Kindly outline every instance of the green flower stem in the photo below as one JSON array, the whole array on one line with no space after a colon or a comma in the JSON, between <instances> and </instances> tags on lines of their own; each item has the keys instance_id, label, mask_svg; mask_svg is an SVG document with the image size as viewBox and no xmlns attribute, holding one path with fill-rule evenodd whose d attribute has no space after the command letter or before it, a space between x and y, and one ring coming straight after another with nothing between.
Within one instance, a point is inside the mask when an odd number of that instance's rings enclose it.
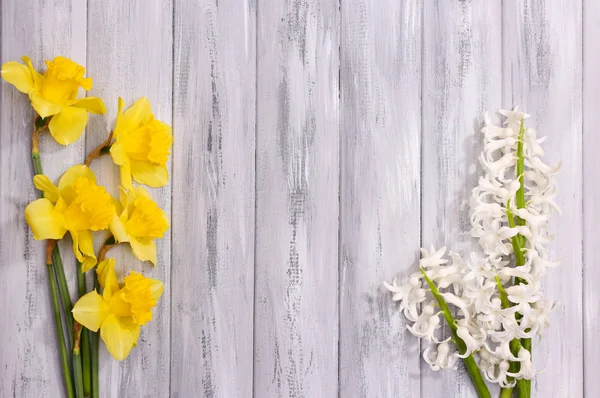
<instances>
[{"instance_id":1,"label":"green flower stem","mask_svg":"<svg viewBox=\"0 0 600 398\"><path fill-rule=\"evenodd\" d=\"M99 332L91 332L91 346L92 360L91 364L92 382L92 398L99 398ZM100 289L99 285L96 272L93 272L94 288L97 292Z\"/></svg>"},{"instance_id":2,"label":"green flower stem","mask_svg":"<svg viewBox=\"0 0 600 398\"><path fill-rule=\"evenodd\" d=\"M67 329L66 333L69 347L73 345L73 320L71 311L72 306L60 253L56 242L47 241L46 252L46 262L48 270L48 274L51 293L53 310L57 332L57 336L65 386L68 398L75 398L67 350L67 344L60 311L59 296L59 291L62 303ZM35 175L43 173L39 150L39 137L42 130L46 127L49 120L48 118L44 119L37 117L34 122L35 126L32 136L32 148L31 153L33 166Z\"/></svg>"},{"instance_id":3,"label":"green flower stem","mask_svg":"<svg viewBox=\"0 0 600 398\"><path fill-rule=\"evenodd\" d=\"M512 397L513 389L512 387L508 388L501 388L500 394L499 397L502 398L510 398Z\"/></svg>"},{"instance_id":4,"label":"green flower stem","mask_svg":"<svg viewBox=\"0 0 600 398\"><path fill-rule=\"evenodd\" d=\"M54 268L51 261L47 262L48 276L51 294L51 298L56 330L60 356L66 392L68 398L75 398L69 365L67 350L64 338L62 318L60 312L57 288L56 284Z\"/></svg>"},{"instance_id":5,"label":"green flower stem","mask_svg":"<svg viewBox=\"0 0 600 398\"><path fill-rule=\"evenodd\" d=\"M524 165L523 142L525 128L524 127L524 118L521 119L517 145L517 152L516 175L519 181L520 186L516 193L516 203L517 209L522 209L526 208L525 198L524 177L524 173L525 169ZM515 262L517 267L524 265L525 261L523 253L526 241L524 237L519 234L511 239L515 255ZM517 381L517 391L520 398L529 398L531 389L531 381L522 379ZM522 226L526 225L525 220L517 216L516 224L510 209L510 200L507 204L507 214L509 225L512 229L517 225ZM532 354L531 349L531 338L526 338L520 340L519 345L526 349ZM515 278L515 285L526 283L520 278ZM516 346L516 339L511 342L511 352L513 346ZM521 318L521 315L517 313L516 316L517 320Z\"/></svg>"},{"instance_id":6,"label":"green flower stem","mask_svg":"<svg viewBox=\"0 0 600 398\"><path fill-rule=\"evenodd\" d=\"M69 348L73 345L72 329L73 330L72 304L64 271L64 269L58 245L55 245L52 254L54 266L54 269L58 283L58 288L63 307L63 309L67 326L67 334L69 341ZM35 128L32 137L32 158L35 175L43 174L39 150L39 135L48 122L48 119L44 119L37 117L35 121ZM40 197L42 194L40 191Z\"/></svg>"},{"instance_id":7,"label":"green flower stem","mask_svg":"<svg viewBox=\"0 0 600 398\"><path fill-rule=\"evenodd\" d=\"M517 153L516 174L519 180L520 186L516 193L516 204L518 209L525 208L524 183L524 161L523 148L524 126L524 120L522 117L521 121L517 145ZM525 221L519 217L517 221L517 225L525 225Z\"/></svg>"},{"instance_id":8,"label":"green flower stem","mask_svg":"<svg viewBox=\"0 0 600 398\"><path fill-rule=\"evenodd\" d=\"M82 374L84 395L88 398L91 394L91 366L89 334L89 331L86 329L81 332L81 350L82 370ZM81 263L77 260L78 288L80 298L87 294L85 275L82 270Z\"/></svg>"},{"instance_id":9,"label":"green flower stem","mask_svg":"<svg viewBox=\"0 0 600 398\"><path fill-rule=\"evenodd\" d=\"M449 327L455 344L461 354L465 353L467 349L466 345L462 339L457 334L457 329L454 318L451 313L446 302L433 282L428 276L423 268L420 267L420 270L428 284L440 308ZM491 395L476 363L472 355L467 356L469 357L463 358L466 368L480 398L491 398Z\"/></svg>"},{"instance_id":10,"label":"green flower stem","mask_svg":"<svg viewBox=\"0 0 600 398\"><path fill-rule=\"evenodd\" d=\"M502 284L499 277L496 275L495 279L497 287L499 292L502 305L502 308L509 308L513 305L509 300L505 289ZM518 339L513 339L509 344L510 351L514 356L518 356L519 350L521 349L521 345ZM520 369L520 363L515 361L510 361L509 371L512 373L517 373ZM511 382L514 381L514 378L510 377L507 379ZM520 379L516 381L519 383ZM512 388L509 389L512 390Z\"/></svg>"},{"instance_id":11,"label":"green flower stem","mask_svg":"<svg viewBox=\"0 0 600 398\"><path fill-rule=\"evenodd\" d=\"M69 341L69 347L73 347L73 336L72 332L73 328L72 303L64 270L63 264L58 246L56 244L52 253L54 263L57 276L58 286L59 291L62 302L66 324L68 332L67 334Z\"/></svg>"},{"instance_id":12,"label":"green flower stem","mask_svg":"<svg viewBox=\"0 0 600 398\"><path fill-rule=\"evenodd\" d=\"M73 369L76 398L84 398L83 383L83 378L82 363L80 349L80 339L83 326L76 322L75 321L73 335L74 333L74 344L72 354Z\"/></svg>"}]
</instances>

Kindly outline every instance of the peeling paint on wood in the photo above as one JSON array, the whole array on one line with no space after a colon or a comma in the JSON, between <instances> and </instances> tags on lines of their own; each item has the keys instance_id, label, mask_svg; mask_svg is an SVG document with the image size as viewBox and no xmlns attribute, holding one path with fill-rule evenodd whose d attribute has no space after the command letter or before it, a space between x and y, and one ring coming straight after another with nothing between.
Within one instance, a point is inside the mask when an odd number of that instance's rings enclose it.
<instances>
[{"instance_id":1,"label":"peeling paint on wood","mask_svg":"<svg viewBox=\"0 0 600 398\"><path fill-rule=\"evenodd\" d=\"M58 351L56 347L56 333L50 303L50 295L43 242L34 241L23 214L26 205L38 197L32 183L33 169L30 156L34 114L27 97L3 81L0 85L0 242L0 300L2 306L0 320L0 397L54 397L65 392L62 383ZM15 2L4 0L0 3L1 24L0 45L2 63L28 55L37 68L44 67L43 60L59 55L66 55L85 65L86 57L86 3L68 0L58 0L49 5L44 1ZM84 140L67 147L60 146L47 134L42 137L40 145L42 164L47 175L55 180L63 173L68 165L83 160ZM74 282L74 261L64 257L67 277ZM71 253L70 244L64 241L61 248L64 253Z\"/></svg>"},{"instance_id":2,"label":"peeling paint on wood","mask_svg":"<svg viewBox=\"0 0 600 398\"><path fill-rule=\"evenodd\" d=\"M254 202L255 94L255 34L256 2L232 0L175 1L175 48L174 129L175 133L174 162L173 232L171 396L183 398L191 396L216 397L245 397L251 395L253 371L254 224Z\"/></svg>"},{"instance_id":3,"label":"peeling paint on wood","mask_svg":"<svg viewBox=\"0 0 600 398\"><path fill-rule=\"evenodd\" d=\"M104 141L114 126L117 110L117 97L122 97L127 107L145 95L149 100L155 117L168 124L172 124L172 50L173 46L172 33L173 3L169 0L136 0L125 3L111 0L100 2L89 2L88 39L87 53L88 73L94 80L94 87L88 95L102 97L108 109L105 117L92 117L85 136L87 154ZM170 338L171 274L171 231L167 230L164 238L157 240L157 267L138 261L133 255L128 245L120 245L109 252L107 257L114 257L117 262L117 274L122 277L131 269L150 277L162 280L165 285L165 291L154 310L153 320L141 329L140 342L125 361L120 362L114 361L101 342L100 359L101 394L105 397L161 397L169 395ZM105 156L91 165L99 180L115 198L119 198L120 175L110 156ZM170 215L172 180L169 185L159 189L146 188L160 207ZM97 246L102 243L102 239L97 239Z\"/></svg>"},{"instance_id":4,"label":"peeling paint on wood","mask_svg":"<svg viewBox=\"0 0 600 398\"><path fill-rule=\"evenodd\" d=\"M562 161L562 169L557 179L560 192L557 201L563 212L550 226L556 233L555 240L550 248L556 260L564 259L561 266L549 271L545 288L547 297L560 301L560 305L551 318L551 326L540 343L534 350L533 358L537 367L546 371L536 378L534 396L545 397L583 397L583 353L582 252L582 28L582 1L561 0L531 1L506 2L503 11L503 75L503 102L506 107L518 105L532 115L527 124L537 129L539 136L548 136L545 146L546 158L551 165ZM595 268L593 262L588 262L586 267ZM585 198L593 203L594 196L589 196ZM586 234L594 234L593 230L588 230Z\"/></svg>"},{"instance_id":5,"label":"peeling paint on wood","mask_svg":"<svg viewBox=\"0 0 600 398\"><path fill-rule=\"evenodd\" d=\"M340 397L418 397L420 388L418 342L406 330L406 326L383 285L384 280L390 281L397 275L406 276L415 265L420 235L420 185L421 77L422 3L418 1L376 1L355 0L342 3L341 136L340 293Z\"/></svg>"},{"instance_id":6,"label":"peeling paint on wood","mask_svg":"<svg viewBox=\"0 0 600 398\"><path fill-rule=\"evenodd\" d=\"M262 397L292 397L333 396L337 393L338 353L338 253L339 82L339 5L337 0L317 1L294 0L259 4L257 34L258 51L257 132L257 187L254 377L254 395Z\"/></svg>"},{"instance_id":7,"label":"peeling paint on wood","mask_svg":"<svg viewBox=\"0 0 600 398\"><path fill-rule=\"evenodd\" d=\"M480 132L484 112L489 111L492 115L500 108L502 80L501 67L502 44L501 40L502 14L500 2L441 2L425 0L424 11L422 142L422 246L427 247L433 245L437 248L445 246L454 251L477 249L477 244L467 233L470 229L468 202L472 188L476 186L481 170L477 159L482 149L482 136ZM421 366L421 393L423 397L475 397L476 393L463 366L459 366L456 371L433 372L423 360ZM422 341L421 351L428 346ZM450 333L444 324L444 333Z\"/></svg>"},{"instance_id":8,"label":"peeling paint on wood","mask_svg":"<svg viewBox=\"0 0 600 398\"><path fill-rule=\"evenodd\" d=\"M583 99L583 210L583 319L583 343L584 385L583 394L587 397L593 397L600 396L600 384L596 370L600 368L600 322L600 269L595 265L597 257L600 253L600 234L596 233L600 216L600 208L596 199L600 196L600 186L598 182L598 170L600 170L600 157L597 152L600 147L600 136L597 132L597 127L600 123L600 113L598 109L600 102L600 54L597 47L597 40L588 38L600 38L600 3L592 0L583 0L584 11L583 16Z\"/></svg>"}]
</instances>

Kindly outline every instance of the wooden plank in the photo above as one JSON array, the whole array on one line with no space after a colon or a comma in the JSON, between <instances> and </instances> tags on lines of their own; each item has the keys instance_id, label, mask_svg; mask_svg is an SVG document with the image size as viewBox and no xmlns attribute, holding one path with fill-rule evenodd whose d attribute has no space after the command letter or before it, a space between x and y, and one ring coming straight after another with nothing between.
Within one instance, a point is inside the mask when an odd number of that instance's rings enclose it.
<instances>
[{"instance_id":1,"label":"wooden plank","mask_svg":"<svg viewBox=\"0 0 600 398\"><path fill-rule=\"evenodd\" d=\"M547 161L551 163L562 161L562 170L558 177L559 193L557 201L563 212L550 226L556 233L555 242L550 246L555 259L564 259L562 266L550 271L546 279L546 296L561 302L559 309L552 315L550 328L533 353L534 363L538 369L546 370L536 378L534 396L545 397L579 397L583 396L582 290L582 108L582 1L565 0L525 1L503 2L503 100L505 108L516 105L533 116L528 121L528 125L536 128L540 136L549 136L544 146Z\"/></svg>"},{"instance_id":2,"label":"wooden plank","mask_svg":"<svg viewBox=\"0 0 600 398\"><path fill-rule=\"evenodd\" d=\"M172 312L172 397L248 397L252 392L253 340L254 229L255 101L255 42L256 2L233 0L183 0L175 2L175 73L174 104L175 128L173 220L173 237Z\"/></svg>"},{"instance_id":3,"label":"wooden plank","mask_svg":"<svg viewBox=\"0 0 600 398\"><path fill-rule=\"evenodd\" d=\"M422 185L422 246L427 247L432 244L436 247L446 246L457 252L476 249L478 245L467 233L471 228L468 215L468 203L472 188L476 186L480 171L478 159L483 146L480 131L485 111L496 112L501 102L501 18L502 14L500 2L441 2L425 0L424 9L423 100ZM476 393L462 364L457 371L448 370L435 372L422 360L421 365L422 397L475 397Z\"/></svg>"},{"instance_id":4,"label":"wooden plank","mask_svg":"<svg viewBox=\"0 0 600 398\"><path fill-rule=\"evenodd\" d=\"M3 149L0 158L0 302L4 303L0 316L0 396L23 397L29 396L54 397L65 394L56 342L56 333L50 302L49 281L45 265L45 250L43 242L34 241L23 214L26 205L37 197L32 184L33 168L30 155L34 113L26 96L2 80L0 87L0 145ZM45 70L44 60L63 55L85 65L86 43L86 2L58 0L49 5L42 1L17 2L3 0L1 4L0 63L17 60L24 55L28 55L38 70ZM52 179L57 179L67 167L83 159L84 138L67 147L60 145L45 133L40 144L41 157L45 173ZM75 281L74 261L69 242L64 242L63 249L67 276L73 288Z\"/></svg>"},{"instance_id":5,"label":"wooden plank","mask_svg":"<svg viewBox=\"0 0 600 398\"><path fill-rule=\"evenodd\" d=\"M114 123L117 112L117 99L120 95L128 106L142 96L148 97L156 118L168 124L172 124L172 1L155 0L151 1L141 0L129 1L125 7L121 1L89 2L88 45L87 57L89 73L95 78L94 87L90 94L103 98L108 108L107 117L94 119L88 130L86 148L88 152L105 140ZM170 282L171 248L170 231L163 239L157 240L158 263L156 269L149 263L143 263L135 259L128 244L110 251L108 256L117 258L118 276L124 276L131 268L150 277L160 279L165 283L165 291L153 313L153 320L142 328L139 344L124 362L116 362L108 353L101 342L100 371L102 397L147 396L160 397L169 395L170 321L171 286ZM109 155L91 164L100 182L117 198L120 182L118 167L113 164ZM161 208L170 214L172 181L166 187L148 190Z\"/></svg>"},{"instance_id":6,"label":"wooden plank","mask_svg":"<svg viewBox=\"0 0 600 398\"><path fill-rule=\"evenodd\" d=\"M406 325L381 282L413 272L419 247L420 227L420 171L422 3L417 0L395 1L352 0L342 6L341 85L341 133L340 294L340 397L417 397L420 393L418 340L406 331Z\"/></svg>"},{"instance_id":7,"label":"wooden plank","mask_svg":"<svg viewBox=\"0 0 600 398\"><path fill-rule=\"evenodd\" d=\"M597 227L600 222L600 208L597 204L596 198L600 197L600 186L597 181L600 170L600 157L598 153L600 146L600 138L596 130L600 119L599 107L600 103L600 77L597 72L600 68L600 55L598 51L597 40L600 35L600 3L592 0L583 0L583 7L583 67L583 215L583 341L584 387L583 392L585 397L595 397L600 396L600 381L596 370L600 368L600 342L598 338L600 334L600 290L598 286L600 282L600 270L597 265L596 256L600 254L600 235L596 234ZM564 209L564 214L570 214Z\"/></svg>"},{"instance_id":8,"label":"wooden plank","mask_svg":"<svg viewBox=\"0 0 600 398\"><path fill-rule=\"evenodd\" d=\"M338 208L339 126L339 2L335 0L288 1L274 2L262 1L258 7L257 140L257 179L254 379L254 395L258 397L287 397L336 396L338 389Z\"/></svg>"}]
</instances>

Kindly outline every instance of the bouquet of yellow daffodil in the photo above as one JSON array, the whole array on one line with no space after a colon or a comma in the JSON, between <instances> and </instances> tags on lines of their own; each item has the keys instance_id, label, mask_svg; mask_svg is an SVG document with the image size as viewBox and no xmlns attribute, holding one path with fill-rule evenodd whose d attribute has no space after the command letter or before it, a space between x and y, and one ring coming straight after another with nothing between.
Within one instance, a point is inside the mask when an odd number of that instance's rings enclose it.
<instances>
[{"instance_id":1,"label":"bouquet of yellow daffodil","mask_svg":"<svg viewBox=\"0 0 600 398\"><path fill-rule=\"evenodd\" d=\"M70 59L59 57L46 62L47 70L42 74L36 71L28 57L22 57L24 64L11 61L2 66L2 78L28 96L35 113L32 140L32 157L35 174L32 181L42 197L30 203L25 210L25 216L36 240L46 240L46 263L67 397L99 397L98 362L99 336L111 355L118 360L124 360L137 343L141 326L152 320L152 310L165 289L162 282L132 271L120 282L115 271L115 259L105 257L110 248L119 243L128 242L135 256L142 261L157 262L155 239L162 238L169 226L168 218L144 187L134 185L133 181L153 187L165 186L168 182L168 170L166 166L173 140L171 127L155 119L147 98L141 98L125 111L123 99L118 99L118 114L114 129L103 144L90 153L83 164L74 165L66 170L56 185L43 173L39 150L39 136L47 130L59 144L68 145L80 138L87 124L88 113L105 114L106 108L101 98L91 97L77 98L79 89L91 90L93 79L84 77L85 69ZM107 153L120 168L121 182L120 200L113 199L102 186L98 185L90 165L93 160ZM79 300L72 304L57 242L68 232L71 238L77 265ZM96 256L93 244L94 232L108 230L110 235ZM94 288L88 293L85 273L94 269Z\"/></svg>"}]
</instances>

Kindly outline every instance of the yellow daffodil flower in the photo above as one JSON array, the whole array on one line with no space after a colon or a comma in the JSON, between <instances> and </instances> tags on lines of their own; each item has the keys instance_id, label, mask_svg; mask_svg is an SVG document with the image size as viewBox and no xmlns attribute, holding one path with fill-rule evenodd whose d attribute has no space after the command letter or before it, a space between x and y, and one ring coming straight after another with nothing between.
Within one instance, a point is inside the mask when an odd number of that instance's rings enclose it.
<instances>
[{"instance_id":1,"label":"yellow daffodil flower","mask_svg":"<svg viewBox=\"0 0 600 398\"><path fill-rule=\"evenodd\" d=\"M132 178L139 183L154 187L162 187L168 183L168 170L166 165L170 154L170 149L173 141L172 130L170 126L155 119L152 113L150 104L147 98L143 97L137 101L124 112L122 111L124 104L122 98L118 99L118 113L114 133L115 141L112 145L110 151L114 162L120 166L122 185L127 189L132 189Z\"/></svg>"},{"instance_id":2,"label":"yellow daffodil flower","mask_svg":"<svg viewBox=\"0 0 600 398\"><path fill-rule=\"evenodd\" d=\"M164 286L162 282L158 280L147 278L140 274L132 271L124 278L123 283L119 285L115 271L115 260L111 258L101 262L97 268L99 284L103 289L102 296L95 291L88 293L79 299L72 310L73 316L76 321L90 330L97 332L100 328L100 335L111 355L118 360L123 360L128 356L132 348L137 345L141 326L149 322L152 318L152 311L163 292Z\"/></svg>"},{"instance_id":3,"label":"yellow daffodil flower","mask_svg":"<svg viewBox=\"0 0 600 398\"><path fill-rule=\"evenodd\" d=\"M29 58L25 56L21 58L26 63L24 65L15 61L6 62L2 67L1 76L9 83L13 85L20 91L28 95L35 111L43 118L52 116L48 126L51 135L62 145L67 145L77 140L85 129L88 119L88 112L103 114L107 111L102 99L94 97L76 99L79 87L89 91L92 87L92 78L83 78L86 68L65 57L57 57L52 61L46 61L47 71L42 75L35 70Z\"/></svg>"},{"instance_id":4,"label":"yellow daffodil flower","mask_svg":"<svg viewBox=\"0 0 600 398\"><path fill-rule=\"evenodd\" d=\"M61 239L69 230L73 241L73 250L77 259L82 263L82 268L84 272L92 268L97 262L93 247L92 231L106 230L115 213L114 201L104 188L97 185L95 175L86 165L76 165L67 170L60 179L57 187L45 175L35 175L33 184L44 193L44 198L36 200L28 205L25 210L25 216L36 240L54 239Z\"/></svg>"},{"instance_id":5,"label":"yellow daffodil flower","mask_svg":"<svg viewBox=\"0 0 600 398\"><path fill-rule=\"evenodd\" d=\"M162 238L164 234L169 227L169 221L165 212L159 208L148 192L143 187L138 187L128 191L122 188L121 195L121 203L122 209L118 209L120 215L115 215L110 223L109 227L117 242L129 242L135 256L142 261L149 261L156 265L157 259L155 239Z\"/></svg>"}]
</instances>

